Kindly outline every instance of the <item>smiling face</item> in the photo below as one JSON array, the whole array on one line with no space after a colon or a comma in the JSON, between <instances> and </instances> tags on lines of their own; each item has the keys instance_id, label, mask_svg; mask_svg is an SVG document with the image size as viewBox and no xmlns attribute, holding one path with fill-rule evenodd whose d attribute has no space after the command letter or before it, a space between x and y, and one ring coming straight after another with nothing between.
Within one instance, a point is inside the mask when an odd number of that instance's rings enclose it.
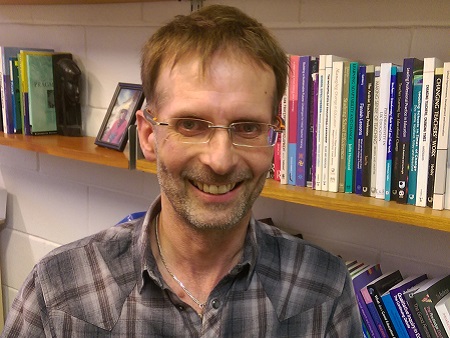
<instances>
[{"instance_id":1,"label":"smiling face","mask_svg":"<svg viewBox=\"0 0 450 338\"><path fill-rule=\"evenodd\" d=\"M149 159L156 157L159 183L161 187L162 211L167 219L169 215L197 228L204 229L229 229L238 224L246 225L249 221L252 205L262 190L267 172L270 167L273 154L273 147L251 148L233 146L227 130L215 129L211 140L205 144L189 144L181 143L172 129L166 126L154 126L145 139L144 152ZM197 58L187 58L182 60L173 67L163 67L157 83L158 105L153 109L158 121L164 122L175 117L193 117L208 120L216 125L227 126L233 122L248 121L271 123L273 118L272 109L275 90L275 79L272 71L248 62L237 61L234 57L217 55L203 75L199 70ZM152 128L143 119L142 114L138 114L139 129Z\"/></svg>"}]
</instances>

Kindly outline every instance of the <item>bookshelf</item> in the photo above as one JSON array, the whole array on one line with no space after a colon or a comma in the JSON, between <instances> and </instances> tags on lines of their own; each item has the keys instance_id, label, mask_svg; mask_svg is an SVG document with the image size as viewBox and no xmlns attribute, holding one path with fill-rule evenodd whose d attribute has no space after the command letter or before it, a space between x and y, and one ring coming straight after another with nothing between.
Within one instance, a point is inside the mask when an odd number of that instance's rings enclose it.
<instances>
[{"instance_id":1,"label":"bookshelf","mask_svg":"<svg viewBox=\"0 0 450 338\"><path fill-rule=\"evenodd\" d=\"M162 1L160 0L22 0L19 2L16 0L0 0L0 5L47 5L70 4L104 4L121 3L144 2L151 2ZM174 1L172 0L161 0L164 1Z\"/></svg>"},{"instance_id":2,"label":"bookshelf","mask_svg":"<svg viewBox=\"0 0 450 338\"><path fill-rule=\"evenodd\" d=\"M408 224L414 226L432 229L446 232L450 232L450 209L442 211L408 205L403 205L378 199L351 194L337 193L318 191L308 188L282 185L275 181L268 179L261 195L271 199L330 210L377 219ZM0 145L47 154L63 158L126 169L130 169L130 161L126 151L121 152L96 146L94 137L68 137L56 135L42 136L29 136L0 133ZM136 170L156 174L156 165L140 158L136 163Z\"/></svg>"}]
</instances>

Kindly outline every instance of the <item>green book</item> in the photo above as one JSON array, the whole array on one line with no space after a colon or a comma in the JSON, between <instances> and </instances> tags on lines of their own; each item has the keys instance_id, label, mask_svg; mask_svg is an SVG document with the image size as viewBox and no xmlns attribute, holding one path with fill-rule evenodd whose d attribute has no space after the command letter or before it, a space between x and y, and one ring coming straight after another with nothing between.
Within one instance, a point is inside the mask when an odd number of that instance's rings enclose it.
<instances>
[{"instance_id":1,"label":"green book","mask_svg":"<svg viewBox=\"0 0 450 338\"><path fill-rule=\"evenodd\" d=\"M57 128L55 104L53 76L52 55L26 55L27 71L29 116L30 130L32 135L51 134L57 133Z\"/></svg>"}]
</instances>

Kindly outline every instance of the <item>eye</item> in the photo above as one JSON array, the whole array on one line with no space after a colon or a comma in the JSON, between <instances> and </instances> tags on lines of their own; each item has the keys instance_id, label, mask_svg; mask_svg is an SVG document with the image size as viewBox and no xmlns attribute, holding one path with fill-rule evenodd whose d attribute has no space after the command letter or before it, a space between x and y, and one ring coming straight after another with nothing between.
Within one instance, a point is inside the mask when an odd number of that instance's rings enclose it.
<instances>
[{"instance_id":1,"label":"eye","mask_svg":"<svg viewBox=\"0 0 450 338\"><path fill-rule=\"evenodd\" d=\"M209 127L210 123L206 121L198 119L183 118L174 119L174 127L177 132L187 137L191 137L203 134L209 131Z\"/></svg>"},{"instance_id":2,"label":"eye","mask_svg":"<svg viewBox=\"0 0 450 338\"><path fill-rule=\"evenodd\" d=\"M233 127L235 134L239 136L239 137L248 138L255 138L260 136L267 128L268 127L263 124L254 122L243 122L239 123L234 123Z\"/></svg>"}]
</instances>

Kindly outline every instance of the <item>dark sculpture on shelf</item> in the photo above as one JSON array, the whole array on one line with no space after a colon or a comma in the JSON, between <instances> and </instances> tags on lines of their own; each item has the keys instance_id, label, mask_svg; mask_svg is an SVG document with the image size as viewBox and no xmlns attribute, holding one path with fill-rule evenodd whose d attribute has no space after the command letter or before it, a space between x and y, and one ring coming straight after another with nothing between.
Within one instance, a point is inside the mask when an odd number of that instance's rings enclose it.
<instances>
[{"instance_id":1,"label":"dark sculpture on shelf","mask_svg":"<svg viewBox=\"0 0 450 338\"><path fill-rule=\"evenodd\" d=\"M80 85L81 71L75 62L70 58L61 58L54 63L55 85L55 98L57 121L57 126L58 134L66 136L81 136L81 130L82 126L81 119L80 92Z\"/></svg>"}]
</instances>

